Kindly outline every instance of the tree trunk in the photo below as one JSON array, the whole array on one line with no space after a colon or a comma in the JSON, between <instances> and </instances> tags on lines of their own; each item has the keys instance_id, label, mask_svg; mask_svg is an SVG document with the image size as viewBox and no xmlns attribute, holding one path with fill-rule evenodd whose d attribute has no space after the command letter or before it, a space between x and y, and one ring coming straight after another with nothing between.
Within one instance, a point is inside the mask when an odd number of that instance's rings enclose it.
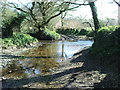
<instances>
[{"instance_id":1,"label":"tree trunk","mask_svg":"<svg viewBox=\"0 0 120 90\"><path fill-rule=\"evenodd\" d=\"M2 28L2 38L7 38L12 36L13 35L13 31L10 25L9 24L6 28Z\"/></svg>"},{"instance_id":2,"label":"tree trunk","mask_svg":"<svg viewBox=\"0 0 120 90\"><path fill-rule=\"evenodd\" d=\"M120 25L120 6L118 6L118 25ZM119 0L119 4L120 2L120 0Z\"/></svg>"},{"instance_id":3,"label":"tree trunk","mask_svg":"<svg viewBox=\"0 0 120 90\"><path fill-rule=\"evenodd\" d=\"M63 28L63 21L64 17L63 16L63 12L61 15L61 28Z\"/></svg>"},{"instance_id":4,"label":"tree trunk","mask_svg":"<svg viewBox=\"0 0 120 90\"><path fill-rule=\"evenodd\" d=\"M97 9L94 2L89 2L90 7L92 12L92 16L94 23L95 30L94 33L94 39L96 42L97 32L100 27L100 26L97 13Z\"/></svg>"}]
</instances>

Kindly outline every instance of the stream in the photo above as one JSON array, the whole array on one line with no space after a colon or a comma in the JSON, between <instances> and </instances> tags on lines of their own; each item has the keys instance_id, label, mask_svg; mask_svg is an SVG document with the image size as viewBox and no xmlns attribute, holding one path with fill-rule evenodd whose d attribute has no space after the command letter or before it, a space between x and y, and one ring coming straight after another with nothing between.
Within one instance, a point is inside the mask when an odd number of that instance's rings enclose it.
<instances>
[{"instance_id":1,"label":"stream","mask_svg":"<svg viewBox=\"0 0 120 90\"><path fill-rule=\"evenodd\" d=\"M85 47L90 46L93 44L93 41L88 40L80 41L82 40L76 41L72 40L68 41L43 41L45 40L39 42L43 44L41 46L41 44L37 47L33 48L21 53L20 56L23 56L23 58L15 58L4 68L3 69L2 73L4 77L9 78L23 78L34 77L39 75L43 75L47 74L52 73L52 72L55 68L59 67L61 63L65 63L63 62L67 60L67 59L72 57L74 54L80 50L81 50Z\"/></svg>"}]
</instances>

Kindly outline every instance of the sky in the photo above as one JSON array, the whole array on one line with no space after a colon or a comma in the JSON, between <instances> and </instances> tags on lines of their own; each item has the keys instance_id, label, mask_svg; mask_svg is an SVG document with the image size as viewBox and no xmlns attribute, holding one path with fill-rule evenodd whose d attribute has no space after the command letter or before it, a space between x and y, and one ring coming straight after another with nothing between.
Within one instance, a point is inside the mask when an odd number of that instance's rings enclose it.
<instances>
[{"instance_id":1,"label":"sky","mask_svg":"<svg viewBox=\"0 0 120 90\"><path fill-rule=\"evenodd\" d=\"M118 19L118 7L116 3L109 3L113 1L114 0L97 0L95 3L95 4L97 8L98 18L103 19L107 18L111 18ZM92 18L91 11L90 7L88 6L80 6L82 7L78 8L74 11L72 11L68 12L68 17L78 17L86 19ZM23 3L26 3L31 0L19 0ZM18 3L18 0L8 0L8 1L16 3Z\"/></svg>"},{"instance_id":2,"label":"sky","mask_svg":"<svg viewBox=\"0 0 120 90\"><path fill-rule=\"evenodd\" d=\"M97 8L98 17L102 19L107 18L112 18L117 19L118 17L118 8L117 4L113 3L109 3L113 1L114 0L97 0L95 3L95 4ZM76 10L76 11L71 12L69 13L77 17L78 16L82 17L83 18L91 18L92 17L91 10L89 6L81 6L81 7Z\"/></svg>"}]
</instances>

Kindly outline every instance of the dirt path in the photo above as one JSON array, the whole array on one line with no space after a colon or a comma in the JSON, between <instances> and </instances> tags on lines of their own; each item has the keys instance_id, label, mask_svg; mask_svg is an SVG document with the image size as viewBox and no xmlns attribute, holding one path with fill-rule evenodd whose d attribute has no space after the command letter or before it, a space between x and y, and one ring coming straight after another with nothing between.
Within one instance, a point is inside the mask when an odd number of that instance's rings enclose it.
<instances>
[{"instance_id":1,"label":"dirt path","mask_svg":"<svg viewBox=\"0 0 120 90\"><path fill-rule=\"evenodd\" d=\"M104 67L95 62L93 61L95 60L90 60L89 55L89 51L90 50L86 49L82 51L80 51L77 53L71 58L66 61L68 62L63 63L60 67L54 70L53 71L51 74L43 75L38 76L34 77L20 79L16 79L12 78L6 79L3 78L2 80L3 88L20 88L24 87L31 88L77 88L85 89L100 88L118 88L118 82L119 80L117 74L115 73L110 72L106 70L104 70Z\"/></svg>"}]
</instances>

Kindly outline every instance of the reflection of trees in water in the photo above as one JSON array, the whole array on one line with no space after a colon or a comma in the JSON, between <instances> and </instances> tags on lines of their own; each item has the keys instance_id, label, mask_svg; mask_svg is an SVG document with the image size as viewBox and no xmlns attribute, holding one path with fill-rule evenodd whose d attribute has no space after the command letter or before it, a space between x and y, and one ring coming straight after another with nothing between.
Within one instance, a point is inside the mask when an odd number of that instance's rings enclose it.
<instances>
[{"instance_id":1,"label":"reflection of trees in water","mask_svg":"<svg viewBox=\"0 0 120 90\"><path fill-rule=\"evenodd\" d=\"M16 61L11 61L11 63L7 65L6 65L6 68L4 68L2 69L2 75L8 78L14 78L15 76L16 78L19 77L20 79L21 77L26 77L26 74L24 72L26 70L21 67L22 66L16 63ZM17 65L16 65L17 64Z\"/></svg>"},{"instance_id":2,"label":"reflection of trees in water","mask_svg":"<svg viewBox=\"0 0 120 90\"><path fill-rule=\"evenodd\" d=\"M50 73L52 69L56 68L59 64L56 62L56 58L30 58L32 59L28 58L30 59L24 59L17 61L15 61L8 65L7 68L4 68L2 73L4 73L2 74L8 77L14 77L12 78L17 77L22 77L31 76L31 74L37 74L35 73L39 74L43 74Z\"/></svg>"},{"instance_id":3,"label":"reflection of trees in water","mask_svg":"<svg viewBox=\"0 0 120 90\"><path fill-rule=\"evenodd\" d=\"M22 55L33 56L59 56L57 54L58 50L57 46L58 47L56 43L53 44L42 44L44 45L37 47L39 48L34 48L30 50L29 50L26 52L22 53Z\"/></svg>"},{"instance_id":4,"label":"reflection of trees in water","mask_svg":"<svg viewBox=\"0 0 120 90\"><path fill-rule=\"evenodd\" d=\"M52 58L53 55L54 57L57 56L57 44L46 44L42 46L37 47L39 48L34 48L29 50L26 52L22 53L22 55L27 56L33 56L31 57L38 56L46 56L46 58L28 58L16 60L10 64L9 65L7 68L3 69L3 72L6 72L7 75L8 73L12 76L13 75L15 76L13 77L19 76L23 76L23 77L29 74L34 73L35 75L35 71L39 72L41 75L41 73L44 74L48 72L51 72L51 70L59 65L57 61L56 63L57 58ZM47 58L47 56L51 56L51 58ZM20 73L21 74L18 74L16 72ZM14 75L14 74L16 73L16 75Z\"/></svg>"}]
</instances>

